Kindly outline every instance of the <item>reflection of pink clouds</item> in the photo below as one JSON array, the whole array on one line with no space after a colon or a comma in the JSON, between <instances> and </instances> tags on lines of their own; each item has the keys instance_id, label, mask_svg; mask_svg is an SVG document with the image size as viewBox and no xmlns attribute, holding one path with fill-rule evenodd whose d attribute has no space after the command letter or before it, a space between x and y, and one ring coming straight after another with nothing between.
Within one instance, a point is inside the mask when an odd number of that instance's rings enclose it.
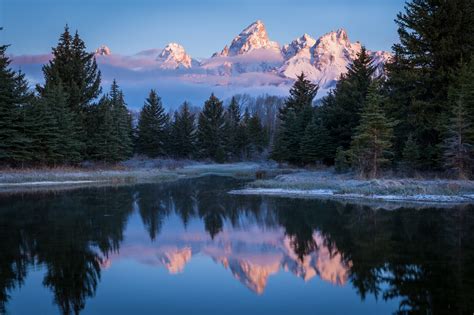
<instances>
[{"instance_id":1,"label":"reflection of pink clouds","mask_svg":"<svg viewBox=\"0 0 474 315\"><path fill-rule=\"evenodd\" d=\"M144 264L154 266L163 266L172 274L183 272L185 266L195 254L200 254L211 258L231 271L233 276L251 290L259 294L263 293L270 276L284 270L298 277L308 281L316 276L335 285L345 285L348 279L348 271L351 264L344 263L341 256L337 251L330 252L321 233L315 232L313 238L317 245L317 249L300 260L292 247L291 239L285 235L283 229L279 229L263 231L256 228L251 228L247 231L226 229L212 240L206 232L177 232L163 233L158 244L143 245L125 244L121 247L120 254L110 257L111 261L125 258L132 259Z\"/></svg>"}]
</instances>

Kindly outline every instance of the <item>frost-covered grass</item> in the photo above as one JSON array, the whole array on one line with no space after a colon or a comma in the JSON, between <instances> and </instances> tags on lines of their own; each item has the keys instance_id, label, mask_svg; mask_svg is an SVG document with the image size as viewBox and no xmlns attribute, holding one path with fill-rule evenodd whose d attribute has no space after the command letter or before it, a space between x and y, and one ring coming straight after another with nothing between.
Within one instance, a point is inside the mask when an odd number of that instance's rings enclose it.
<instances>
[{"instance_id":1,"label":"frost-covered grass","mask_svg":"<svg viewBox=\"0 0 474 315\"><path fill-rule=\"evenodd\" d=\"M79 167L31 168L16 169L6 168L0 169L0 191L14 188L19 189L23 186L46 186L85 185L126 184L156 182L208 175L234 176L235 177L253 179L257 171L264 171L267 176L273 176L277 174L281 174L283 170L278 169L276 164L251 162L220 164L193 161L189 160L155 159L144 159L136 158L125 162L113 165L86 163Z\"/></svg>"},{"instance_id":2,"label":"frost-covered grass","mask_svg":"<svg viewBox=\"0 0 474 315\"><path fill-rule=\"evenodd\" d=\"M247 188L239 193L250 194L277 195L311 197L330 196L334 198L358 199L367 198L391 201L443 202L474 202L474 181L451 180L445 179L432 179L428 180L418 179L399 179L389 178L369 180L358 179L350 175L337 175L330 171L306 171L290 174L280 175L272 179L255 181L249 184Z\"/></svg>"}]
</instances>

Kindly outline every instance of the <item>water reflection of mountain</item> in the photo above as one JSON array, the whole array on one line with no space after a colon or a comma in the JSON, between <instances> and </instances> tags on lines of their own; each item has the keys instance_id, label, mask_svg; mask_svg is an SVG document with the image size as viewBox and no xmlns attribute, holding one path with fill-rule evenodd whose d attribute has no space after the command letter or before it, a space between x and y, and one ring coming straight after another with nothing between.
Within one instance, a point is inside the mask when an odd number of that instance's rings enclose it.
<instances>
[{"instance_id":1,"label":"water reflection of mountain","mask_svg":"<svg viewBox=\"0 0 474 315\"><path fill-rule=\"evenodd\" d=\"M86 189L57 193L5 196L0 196L0 313L5 312L11 291L26 282L30 266L46 268L43 284L53 292L55 302L63 314L78 313L85 307L86 300L93 297L100 283L102 269L113 266L115 260L128 257L150 265L164 266L171 273L185 272L185 268L195 255L203 255L228 268L235 278L257 293L262 293L270 276L275 273L287 271L305 280L317 277L338 285L352 285L363 299L369 294L384 299L401 299L399 313L443 313L458 314L473 313L474 307L474 209L467 207L446 210L436 209L385 211L327 201L319 201L233 196L225 192L241 184L238 180L216 177L205 177L200 179L179 181L173 183L115 188ZM148 236L146 240L124 239L124 231L133 213L138 213Z\"/></svg>"},{"instance_id":2,"label":"water reflection of mountain","mask_svg":"<svg viewBox=\"0 0 474 315\"><path fill-rule=\"evenodd\" d=\"M218 234L214 239L203 233L188 233L184 231L181 233L161 235L158 242L144 245L143 243L130 244L126 242L121 248L119 253L111 255L108 259L108 266L116 260L125 259L133 259L148 265L165 267L172 274L183 272L187 263L191 260L193 255L202 255L210 258L231 271L234 277L256 293L262 294L267 284L268 277L281 271L287 271L307 281L316 276L335 285L344 285L348 279L350 263L344 262L338 252L332 251L326 246L324 238L316 231L312 237L317 246L314 251L300 259L294 252L291 239L285 235L283 229L276 229L268 231L251 231L233 230L231 228Z\"/></svg>"}]
</instances>

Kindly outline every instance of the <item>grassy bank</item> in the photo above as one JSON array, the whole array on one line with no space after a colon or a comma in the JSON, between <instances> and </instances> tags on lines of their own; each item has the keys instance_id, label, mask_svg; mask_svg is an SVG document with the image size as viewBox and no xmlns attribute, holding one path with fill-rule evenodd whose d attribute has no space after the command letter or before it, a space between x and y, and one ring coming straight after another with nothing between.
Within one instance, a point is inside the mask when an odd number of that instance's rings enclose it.
<instances>
[{"instance_id":1,"label":"grassy bank","mask_svg":"<svg viewBox=\"0 0 474 315\"><path fill-rule=\"evenodd\" d=\"M376 199L388 201L440 202L451 203L474 203L474 181L441 179L407 179L387 178L368 180L359 179L351 175L338 175L331 171L303 171L291 174L279 175L272 179L258 180L250 183L246 189L232 193L302 197L352 199Z\"/></svg>"},{"instance_id":2,"label":"grassy bank","mask_svg":"<svg viewBox=\"0 0 474 315\"><path fill-rule=\"evenodd\" d=\"M113 165L85 165L77 167L31 168L5 168L0 170L0 191L26 189L57 186L77 186L108 185L145 183L157 182L209 175L231 176L248 179L254 179L257 172L262 171L268 176L274 176L285 171L277 168L276 164L247 162L222 164L209 163L192 161L182 161L158 159L154 160L146 159L141 160L137 159Z\"/></svg>"}]
</instances>

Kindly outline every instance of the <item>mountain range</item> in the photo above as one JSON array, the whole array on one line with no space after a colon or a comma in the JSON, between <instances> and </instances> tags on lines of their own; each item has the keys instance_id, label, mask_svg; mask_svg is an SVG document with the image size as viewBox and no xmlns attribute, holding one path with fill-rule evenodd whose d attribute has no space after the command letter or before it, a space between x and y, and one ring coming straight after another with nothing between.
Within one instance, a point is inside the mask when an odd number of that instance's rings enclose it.
<instances>
[{"instance_id":1,"label":"mountain range","mask_svg":"<svg viewBox=\"0 0 474 315\"><path fill-rule=\"evenodd\" d=\"M200 105L213 91L218 97L226 98L239 93L247 93L253 95L269 94L285 96L297 75L304 73L313 81L320 85L319 99L332 88L361 50L363 45L359 42L351 42L345 29L341 29L327 33L317 38L306 33L287 44L282 45L270 39L264 23L258 20L247 27L227 45L208 58L193 58L181 44L169 43L163 48L152 48L130 55L115 54L106 44L96 49L95 53L105 87L111 83L116 78L125 93L127 102L131 108L139 108L151 88L157 89L167 107L175 108L185 100ZM32 85L43 81L42 65L51 59L51 53L39 55L28 55L12 56L13 65L25 72ZM384 51L368 51L374 57L374 64L377 68L376 75L382 74L385 63L391 58L391 54Z\"/></svg>"},{"instance_id":2,"label":"mountain range","mask_svg":"<svg viewBox=\"0 0 474 315\"><path fill-rule=\"evenodd\" d=\"M294 79L303 72L313 81L319 83L322 88L331 88L348 66L362 49L362 44L358 42L351 42L346 31L342 29L330 32L316 39L306 33L295 39L290 43L282 46L278 43L270 40L264 23L258 20L246 28L219 52L214 53L210 58L199 60L191 57L182 45L175 43L170 43L162 49L153 49L144 51L126 59L132 64L143 65L134 69L138 70L158 68L163 70L174 71L178 70L181 76L189 81L198 82L213 81L217 85L235 84L236 80L230 80L237 77L250 78L261 74L265 76L258 83L273 85L284 84ZM383 66L391 57L390 53L383 51L368 51L374 59L374 64L377 68L376 76L383 72ZM95 51L100 63L113 63L117 60L107 60L113 55L107 46L102 46ZM242 79L237 81L241 84L245 84ZM248 82L254 85L255 79Z\"/></svg>"}]
</instances>

